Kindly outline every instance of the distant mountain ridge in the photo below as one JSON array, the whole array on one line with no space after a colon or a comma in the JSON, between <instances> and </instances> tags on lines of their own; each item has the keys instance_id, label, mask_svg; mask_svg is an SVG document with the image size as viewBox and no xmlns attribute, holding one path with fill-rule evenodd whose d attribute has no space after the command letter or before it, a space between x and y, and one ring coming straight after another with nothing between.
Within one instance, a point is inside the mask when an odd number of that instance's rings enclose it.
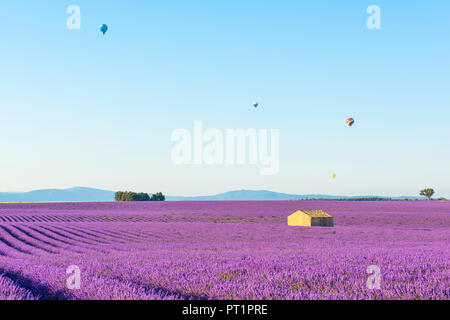
<instances>
[{"instance_id":1,"label":"distant mountain ridge","mask_svg":"<svg viewBox=\"0 0 450 320\"><path fill-rule=\"evenodd\" d=\"M28 192L0 192L0 203L11 202L103 202L114 201L114 191L105 190L83 187L76 187L67 189L50 189L36 190ZM332 200L347 199L370 198L391 199L395 200L406 199L419 199L423 201L424 197L412 197L408 196L392 197L362 196L338 196L319 194L298 195L281 193L264 190L236 190L215 195L186 197L178 196L166 196L166 201L273 201L290 200L313 199L323 199Z\"/></svg>"},{"instance_id":2,"label":"distant mountain ridge","mask_svg":"<svg viewBox=\"0 0 450 320\"><path fill-rule=\"evenodd\" d=\"M398 197L374 196L339 196L320 194L312 194L300 195L281 193L265 190L236 190L209 196L195 196L191 197L173 196L168 196L165 198L169 201L271 201L294 200L305 200L318 199L331 200L348 199L371 198L377 198L389 200L389 199L398 200L406 198L410 200L415 199L426 199L423 197L402 196Z\"/></svg>"},{"instance_id":3,"label":"distant mountain ridge","mask_svg":"<svg viewBox=\"0 0 450 320\"><path fill-rule=\"evenodd\" d=\"M69 202L74 201L72 202L113 201L115 192L91 188L81 187L73 187L75 188L63 189L50 189L36 190L28 192L0 192L0 202Z\"/></svg>"}]
</instances>

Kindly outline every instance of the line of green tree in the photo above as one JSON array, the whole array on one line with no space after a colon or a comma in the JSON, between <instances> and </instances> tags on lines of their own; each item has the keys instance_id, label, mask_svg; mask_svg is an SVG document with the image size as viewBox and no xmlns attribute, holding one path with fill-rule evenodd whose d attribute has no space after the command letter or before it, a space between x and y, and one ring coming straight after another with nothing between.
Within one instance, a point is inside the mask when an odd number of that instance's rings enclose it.
<instances>
[{"instance_id":1,"label":"line of green tree","mask_svg":"<svg viewBox=\"0 0 450 320\"><path fill-rule=\"evenodd\" d=\"M343 197L344 198L311 198L299 199L301 200L305 200L324 201L398 201L409 200L407 199L394 199L390 198L374 197L363 197L347 198Z\"/></svg>"},{"instance_id":2,"label":"line of green tree","mask_svg":"<svg viewBox=\"0 0 450 320\"><path fill-rule=\"evenodd\" d=\"M119 191L115 193L115 201L119 202L132 201L165 201L165 196L160 192L153 194L152 194L151 198L150 195L146 193L139 193L127 191Z\"/></svg>"},{"instance_id":3,"label":"line of green tree","mask_svg":"<svg viewBox=\"0 0 450 320\"><path fill-rule=\"evenodd\" d=\"M417 198L413 199L409 198L399 199L401 198L394 199L387 197L356 197L346 198L344 197L342 198L331 199L327 198L313 198L299 199L302 200L318 200L323 201L327 200L332 201L416 201L421 200ZM435 194L435 190L431 188L427 188L420 191L420 196L426 197L428 201L429 200L433 200L432 196ZM443 197L441 197L434 200L443 201L447 201L447 199Z\"/></svg>"}]
</instances>

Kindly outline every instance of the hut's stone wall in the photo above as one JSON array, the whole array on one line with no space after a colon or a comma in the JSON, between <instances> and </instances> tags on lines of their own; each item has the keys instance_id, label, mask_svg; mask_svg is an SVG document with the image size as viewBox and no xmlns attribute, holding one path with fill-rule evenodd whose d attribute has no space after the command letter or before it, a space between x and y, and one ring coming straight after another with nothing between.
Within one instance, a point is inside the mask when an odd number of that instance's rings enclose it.
<instances>
[{"instance_id":1,"label":"hut's stone wall","mask_svg":"<svg viewBox=\"0 0 450 320\"><path fill-rule=\"evenodd\" d=\"M334 225L334 219L332 218L312 218L311 221L311 226L318 226L333 227Z\"/></svg>"},{"instance_id":2,"label":"hut's stone wall","mask_svg":"<svg viewBox=\"0 0 450 320\"><path fill-rule=\"evenodd\" d=\"M323 217L317 217L317 212L313 212L310 214L306 212L299 210L288 217L288 226L304 226L311 227L315 226L332 227L334 226L334 218L328 214L322 212Z\"/></svg>"},{"instance_id":3,"label":"hut's stone wall","mask_svg":"<svg viewBox=\"0 0 450 320\"><path fill-rule=\"evenodd\" d=\"M305 214L302 214L296 213L288 217L288 225L291 226L311 226L311 217Z\"/></svg>"}]
</instances>

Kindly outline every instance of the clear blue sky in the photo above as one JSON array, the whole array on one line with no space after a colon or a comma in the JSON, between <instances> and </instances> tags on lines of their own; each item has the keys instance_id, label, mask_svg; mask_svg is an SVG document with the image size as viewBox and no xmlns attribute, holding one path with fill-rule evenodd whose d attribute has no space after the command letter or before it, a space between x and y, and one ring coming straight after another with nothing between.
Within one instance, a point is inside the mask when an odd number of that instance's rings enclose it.
<instances>
[{"instance_id":1,"label":"clear blue sky","mask_svg":"<svg viewBox=\"0 0 450 320\"><path fill-rule=\"evenodd\" d=\"M211 194L236 189L264 189L292 193L416 195L422 187L435 187L438 196L450 196L450 1L310 1L308 5L298 1L80 1L40 1L4 0L0 4L0 191L24 191L38 188L84 186L115 190L160 191L172 195ZM170 159L172 130L192 127L194 120L201 120L208 128L274 128L280 130L280 172L274 176L261 176L257 166L174 166ZM368 30L366 8L373 3L381 8L382 30ZM81 7L81 30L68 30L66 9L71 3ZM105 37L97 29L103 22L111 27ZM349 130L344 121L350 116L356 119L356 125ZM255 99L262 105L256 110L250 105Z\"/></svg>"}]
</instances>

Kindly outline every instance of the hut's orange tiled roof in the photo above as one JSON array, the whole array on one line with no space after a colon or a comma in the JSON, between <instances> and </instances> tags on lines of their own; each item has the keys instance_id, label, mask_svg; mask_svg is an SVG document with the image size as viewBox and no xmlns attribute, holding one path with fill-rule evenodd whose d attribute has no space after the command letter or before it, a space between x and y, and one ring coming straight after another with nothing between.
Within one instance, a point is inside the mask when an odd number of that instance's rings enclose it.
<instances>
[{"instance_id":1,"label":"hut's orange tiled roof","mask_svg":"<svg viewBox=\"0 0 450 320\"><path fill-rule=\"evenodd\" d=\"M333 217L324 211L322 210L301 210L301 212L302 212L313 218L331 218Z\"/></svg>"}]
</instances>

